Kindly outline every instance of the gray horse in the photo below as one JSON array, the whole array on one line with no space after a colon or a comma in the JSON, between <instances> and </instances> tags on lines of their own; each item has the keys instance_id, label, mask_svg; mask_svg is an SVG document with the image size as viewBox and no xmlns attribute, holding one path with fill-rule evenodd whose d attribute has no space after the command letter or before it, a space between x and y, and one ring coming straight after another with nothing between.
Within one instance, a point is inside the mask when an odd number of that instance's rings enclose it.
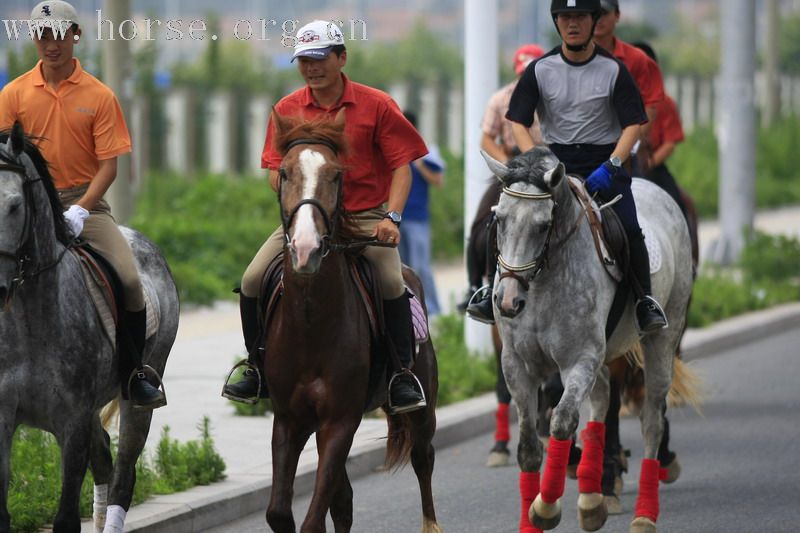
<instances>
[{"instance_id":1,"label":"gray horse","mask_svg":"<svg viewBox=\"0 0 800 533\"><path fill-rule=\"evenodd\" d=\"M582 529L593 532L604 525L607 515L601 487L605 418L609 404L609 374L605 363L642 345L647 396L640 416L645 447L635 516L630 529L634 533L657 531L659 464L656 457L663 430L663 415L673 376L673 362L684 326L692 282L691 246L686 223L677 205L656 185L635 178L633 188L639 219L647 238L657 247L651 254L652 286L655 299L663 303L670 326L640 339L634 324L632 301L628 303L620 321L607 343L605 328L617 285L599 260L584 207L570 188L564 167L549 149L539 146L504 165L483 153L490 169L505 186L497 207L499 264L493 298L498 327L503 341L502 367L519 414L520 437L518 459L523 506L520 531L555 528L559 523L569 444L579 422L579 407L588 396L591 408L590 420L582 436L584 451L578 470L579 483L578 516ZM540 482L539 473L544 453L536 432L537 390L546 377L560 371L565 391L551 417L547 464Z\"/></svg>"},{"instance_id":2,"label":"gray horse","mask_svg":"<svg viewBox=\"0 0 800 533\"><path fill-rule=\"evenodd\" d=\"M62 486L58 511L52 524L55 532L80 532L79 496L88 463L95 478L95 531L121 532L135 482L135 465L147 438L152 415L150 410L133 410L128 401L121 401L118 456L113 465L108 438L98 415L102 407L116 398L119 392L118 357L90 299L77 257L70 250L62 210L45 162L35 146L25 139L17 124L10 134L0 134L0 311L0 533L10 531L10 517L7 507L10 470L10 447L13 433L20 423L53 433L62 449ZM176 334L179 314L178 293L168 268L158 249L141 235L129 229L124 229L137 261L149 303L148 310L160 322L156 331L147 341L144 361L162 374Z\"/></svg>"}]
</instances>

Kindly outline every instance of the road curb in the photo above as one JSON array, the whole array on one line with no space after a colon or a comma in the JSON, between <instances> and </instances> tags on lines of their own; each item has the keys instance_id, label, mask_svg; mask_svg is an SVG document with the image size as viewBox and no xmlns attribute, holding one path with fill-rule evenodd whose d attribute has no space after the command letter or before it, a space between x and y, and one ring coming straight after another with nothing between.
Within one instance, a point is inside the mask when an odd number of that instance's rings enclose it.
<instances>
[{"instance_id":1,"label":"road curb","mask_svg":"<svg viewBox=\"0 0 800 533\"><path fill-rule=\"evenodd\" d=\"M224 481L172 495L157 496L131 509L126 520L125 532L158 533L192 533L224 524L259 511L265 511L271 488L271 480L262 473L233 475ZM767 336L800 327L800 303L793 303L721 321L703 330L688 330L684 339L682 352L685 360L690 361L710 356L723 350ZM488 432L494 427L495 396L492 392L482 396L437 409L437 430L433 445L443 448ZM349 477L355 479L372 473L383 464L385 449L383 439L373 438L354 443L347 465ZM310 462L301 463L295 483L295 497L312 491L316 466ZM91 522L84 522L82 532L92 533Z\"/></svg>"}]
</instances>

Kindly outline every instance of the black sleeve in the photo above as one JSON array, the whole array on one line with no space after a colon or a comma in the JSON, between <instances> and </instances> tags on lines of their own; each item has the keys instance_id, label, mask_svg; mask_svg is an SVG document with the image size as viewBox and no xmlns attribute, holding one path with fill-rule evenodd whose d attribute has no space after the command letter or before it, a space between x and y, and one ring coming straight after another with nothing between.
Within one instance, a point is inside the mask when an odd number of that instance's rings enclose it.
<instances>
[{"instance_id":1,"label":"black sleeve","mask_svg":"<svg viewBox=\"0 0 800 533\"><path fill-rule=\"evenodd\" d=\"M613 102L620 124L623 129L634 124L643 124L648 121L641 95L637 86L630 73L623 63L617 61L620 70L614 87Z\"/></svg>"},{"instance_id":2,"label":"black sleeve","mask_svg":"<svg viewBox=\"0 0 800 533\"><path fill-rule=\"evenodd\" d=\"M527 67L517 84L512 94L507 112L505 118L511 121L519 123L530 128L534 121L534 113L538 104L539 96L539 89L535 74L535 61Z\"/></svg>"}]
</instances>

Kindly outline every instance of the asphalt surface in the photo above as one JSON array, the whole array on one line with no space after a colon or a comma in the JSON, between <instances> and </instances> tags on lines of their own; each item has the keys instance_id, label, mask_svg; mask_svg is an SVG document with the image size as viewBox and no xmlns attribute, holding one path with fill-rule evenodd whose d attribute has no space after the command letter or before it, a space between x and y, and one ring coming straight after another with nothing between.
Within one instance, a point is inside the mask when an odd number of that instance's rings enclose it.
<instances>
[{"instance_id":1,"label":"asphalt surface","mask_svg":"<svg viewBox=\"0 0 800 533\"><path fill-rule=\"evenodd\" d=\"M678 453L683 475L673 484L661 486L659 531L677 533L736 532L790 533L800 530L800 500L797 495L800 479L800 366L797 359L800 342L800 329L796 329L727 350L692 363L705 380L707 395L702 416L687 408L671 408L672 449ZM516 533L519 514L516 465L492 469L483 466L493 435L489 433L438 451L434 479L434 492L439 522L446 532L483 533ZM379 472L354 481L354 533L405 533L419 530L421 519L419 493L411 467L393 475ZM625 514L610 517L602 531L627 532L635 503L642 448L638 419L629 417L621 420L622 442L633 451L622 497ZM569 480L563 502L562 524L554 531L579 531L576 515L577 482ZM252 533L268 531L262 510L241 520L205 531ZM298 527L310 502L310 495L297 499L293 508ZM512 447L516 441L516 427L513 432Z\"/></svg>"}]
</instances>

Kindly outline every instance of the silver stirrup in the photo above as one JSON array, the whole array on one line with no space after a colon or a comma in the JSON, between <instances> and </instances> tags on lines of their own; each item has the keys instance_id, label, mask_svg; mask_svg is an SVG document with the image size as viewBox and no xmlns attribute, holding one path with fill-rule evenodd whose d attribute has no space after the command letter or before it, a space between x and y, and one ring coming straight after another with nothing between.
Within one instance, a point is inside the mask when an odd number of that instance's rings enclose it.
<instances>
[{"instance_id":1,"label":"silver stirrup","mask_svg":"<svg viewBox=\"0 0 800 533\"><path fill-rule=\"evenodd\" d=\"M424 391L420 381L414 373L407 369L405 369L398 372L394 373L390 380L388 387L388 398L387 402L389 415L393 415L405 413L411 411L427 406L427 403ZM416 383L417 389L421 393L422 398L419 402L403 406L395 406L392 402L391 392L394 381L399 375L410 375Z\"/></svg>"},{"instance_id":2,"label":"silver stirrup","mask_svg":"<svg viewBox=\"0 0 800 533\"><path fill-rule=\"evenodd\" d=\"M469 300L467 305L465 309L465 314L471 319L485 324L494 325L496 321L492 320L490 321L480 317L477 317L469 313L468 309L476 300L480 300L487 297L487 292L490 299L491 297L491 287L488 283L475 291L472 296Z\"/></svg>"},{"instance_id":3,"label":"silver stirrup","mask_svg":"<svg viewBox=\"0 0 800 533\"><path fill-rule=\"evenodd\" d=\"M156 388L162 392L164 400L152 406L139 406L131 403L132 408L136 410L152 410L163 406L167 404L165 387L161 378L154 368L148 365L142 365L142 367L132 371L127 382L127 388L126 390L129 401L131 397L131 388L134 378L141 379L139 374L143 374L145 378L150 382L153 377L157 383Z\"/></svg>"},{"instance_id":4,"label":"silver stirrup","mask_svg":"<svg viewBox=\"0 0 800 533\"><path fill-rule=\"evenodd\" d=\"M233 401L244 403L250 405L255 405L259 400L261 396L262 384L261 374L258 370L256 366L251 363L248 359L243 359L234 365L230 371L223 385L221 396ZM258 381L258 386L255 398L247 398L231 395L226 392L225 389L228 385L231 378L235 371L242 366L244 366L252 369L256 374Z\"/></svg>"},{"instance_id":5,"label":"silver stirrup","mask_svg":"<svg viewBox=\"0 0 800 533\"><path fill-rule=\"evenodd\" d=\"M668 320L666 315L659 303L651 296L647 295L635 302L634 310L635 322L637 331L640 337L644 336L655 331L646 332L641 329L635 309L643 301L647 301L651 303L657 309L660 314L664 319L665 325L659 329L667 329L669 326Z\"/></svg>"}]
</instances>

